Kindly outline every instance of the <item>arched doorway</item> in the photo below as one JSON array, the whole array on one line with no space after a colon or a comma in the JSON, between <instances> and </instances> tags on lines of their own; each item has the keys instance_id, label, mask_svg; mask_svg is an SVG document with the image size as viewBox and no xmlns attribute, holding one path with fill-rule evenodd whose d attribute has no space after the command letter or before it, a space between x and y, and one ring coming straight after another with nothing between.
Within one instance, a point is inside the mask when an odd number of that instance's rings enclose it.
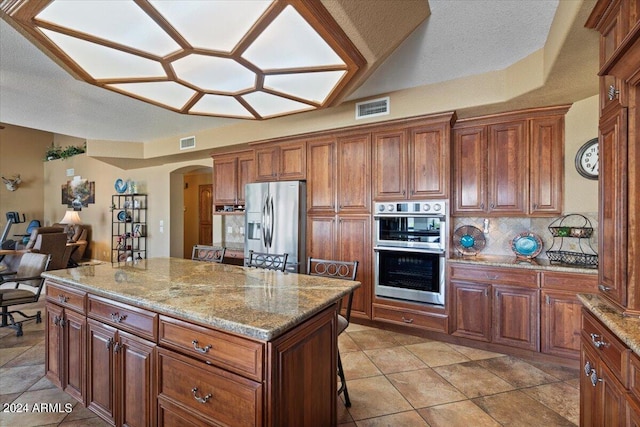
<instances>
[{"instance_id":1,"label":"arched doorway","mask_svg":"<svg viewBox=\"0 0 640 427\"><path fill-rule=\"evenodd\" d=\"M200 201L200 194L202 186L212 186L212 167L194 165L177 169L170 174L170 257L191 258L191 248L201 240Z\"/></svg>"}]
</instances>

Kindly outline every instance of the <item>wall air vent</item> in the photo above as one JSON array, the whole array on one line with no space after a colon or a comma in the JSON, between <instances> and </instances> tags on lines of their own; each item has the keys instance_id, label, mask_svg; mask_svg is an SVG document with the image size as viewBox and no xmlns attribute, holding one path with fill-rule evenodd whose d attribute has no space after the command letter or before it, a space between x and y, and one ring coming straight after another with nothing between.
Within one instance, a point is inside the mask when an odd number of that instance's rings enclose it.
<instances>
[{"instance_id":1,"label":"wall air vent","mask_svg":"<svg viewBox=\"0 0 640 427\"><path fill-rule=\"evenodd\" d=\"M180 150L190 149L195 148L196 143L195 136L191 136L189 137L181 138L180 141Z\"/></svg>"},{"instance_id":2,"label":"wall air vent","mask_svg":"<svg viewBox=\"0 0 640 427\"><path fill-rule=\"evenodd\" d=\"M390 100L389 96L384 98L376 99L363 102L356 103L355 110L355 116L356 120L359 119L378 116L384 115L388 115L390 111Z\"/></svg>"}]
</instances>

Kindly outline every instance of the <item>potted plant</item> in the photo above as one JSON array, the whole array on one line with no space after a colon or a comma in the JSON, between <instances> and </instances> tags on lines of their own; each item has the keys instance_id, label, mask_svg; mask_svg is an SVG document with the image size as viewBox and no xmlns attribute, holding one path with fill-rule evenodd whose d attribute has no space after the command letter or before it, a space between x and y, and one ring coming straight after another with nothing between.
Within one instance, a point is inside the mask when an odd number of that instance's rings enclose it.
<instances>
[{"instance_id":1,"label":"potted plant","mask_svg":"<svg viewBox=\"0 0 640 427\"><path fill-rule=\"evenodd\" d=\"M62 158L62 148L59 146L55 146L53 142L52 143L47 149L45 152L44 160L47 161L58 159Z\"/></svg>"}]
</instances>

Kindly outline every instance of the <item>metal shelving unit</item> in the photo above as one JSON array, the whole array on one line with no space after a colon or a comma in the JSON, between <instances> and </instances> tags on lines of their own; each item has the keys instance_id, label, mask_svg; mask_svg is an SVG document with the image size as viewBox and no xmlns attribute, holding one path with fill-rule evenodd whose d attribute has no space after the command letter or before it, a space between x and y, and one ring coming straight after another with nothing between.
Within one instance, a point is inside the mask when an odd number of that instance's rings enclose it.
<instances>
[{"instance_id":1,"label":"metal shelving unit","mask_svg":"<svg viewBox=\"0 0 640 427\"><path fill-rule=\"evenodd\" d=\"M147 220L146 214L147 208L147 194L118 194L112 195L112 228L111 261L113 263L143 259L147 258L146 242Z\"/></svg>"}]
</instances>

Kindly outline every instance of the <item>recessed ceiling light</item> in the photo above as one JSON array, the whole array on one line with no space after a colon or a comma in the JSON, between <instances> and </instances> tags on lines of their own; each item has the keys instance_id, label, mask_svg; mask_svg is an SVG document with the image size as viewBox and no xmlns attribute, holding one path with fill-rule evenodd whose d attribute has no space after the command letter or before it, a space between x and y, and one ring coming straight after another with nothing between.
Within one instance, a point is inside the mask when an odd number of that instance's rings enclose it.
<instances>
[{"instance_id":1,"label":"recessed ceiling light","mask_svg":"<svg viewBox=\"0 0 640 427\"><path fill-rule=\"evenodd\" d=\"M35 0L16 0L4 3L3 11L38 41L47 52L55 57L75 76L95 85L181 113L239 118L264 119L331 106L366 62L319 1L279 0L145 0L127 1L95 0L88 2L57 0L46 2Z\"/></svg>"}]
</instances>

